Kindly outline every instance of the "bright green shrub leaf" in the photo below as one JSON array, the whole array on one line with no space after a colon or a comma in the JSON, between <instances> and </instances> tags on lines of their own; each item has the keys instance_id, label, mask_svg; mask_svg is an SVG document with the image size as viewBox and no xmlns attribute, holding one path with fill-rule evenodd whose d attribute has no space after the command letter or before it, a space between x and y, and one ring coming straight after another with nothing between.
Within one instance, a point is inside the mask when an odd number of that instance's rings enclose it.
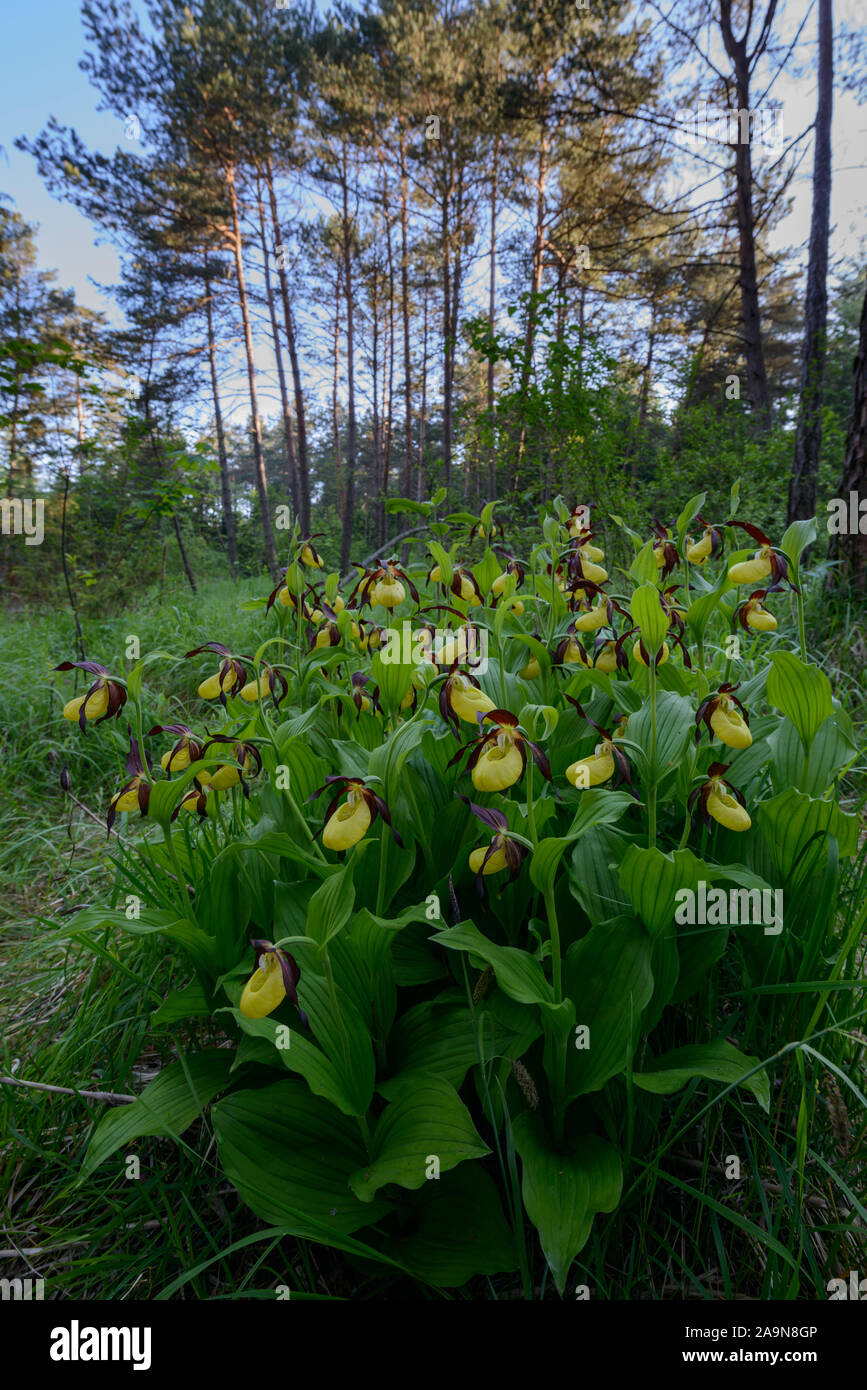
<instances>
[{"instance_id":1,"label":"bright green shrub leaf","mask_svg":"<svg viewBox=\"0 0 867 1390\"><path fill-rule=\"evenodd\" d=\"M577 1047L571 1042L567 1051L567 1095L571 1098L601 1089L608 1080L625 1069L634 1052L640 1031L642 1013L652 996L651 943L647 933L639 923L629 918L620 918L613 922L592 927L588 934L569 948L564 965L564 993L575 1005L576 1029L585 1026L589 1029L588 1047ZM581 1041L577 1032L574 1041Z\"/></svg>"},{"instance_id":2,"label":"bright green shrub leaf","mask_svg":"<svg viewBox=\"0 0 867 1390\"><path fill-rule=\"evenodd\" d=\"M683 509L677 519L675 528L679 554L683 555L683 545L684 539L693 521L704 505L707 495L705 491L692 497Z\"/></svg>"},{"instance_id":3,"label":"bright green shrub leaf","mask_svg":"<svg viewBox=\"0 0 867 1390\"><path fill-rule=\"evenodd\" d=\"M210 1015L212 1011L207 999L202 985L197 979L180 990L170 990L162 1004L151 1014L151 1022L155 1025L165 1025L190 1018Z\"/></svg>"},{"instance_id":4,"label":"bright green shrub leaf","mask_svg":"<svg viewBox=\"0 0 867 1390\"><path fill-rule=\"evenodd\" d=\"M635 805L635 800L628 792L600 787L582 790L577 810L568 833L568 838L573 839L584 834L593 827L611 824L620 819L628 808Z\"/></svg>"},{"instance_id":5,"label":"bright green shrub leaf","mask_svg":"<svg viewBox=\"0 0 867 1390\"><path fill-rule=\"evenodd\" d=\"M373 1137L371 1158L350 1175L349 1183L356 1195L365 1202L370 1202L381 1187L392 1182L413 1190L423 1186L428 1179L431 1158L435 1156L439 1162L437 1171L444 1173L467 1159L484 1157L490 1151L478 1135L469 1112L452 1086L440 1077L413 1074L404 1084L396 1080L385 1084L382 1089L392 1100L378 1120Z\"/></svg>"},{"instance_id":6,"label":"bright green shrub leaf","mask_svg":"<svg viewBox=\"0 0 867 1390\"><path fill-rule=\"evenodd\" d=\"M409 1201L418 1223L406 1238L387 1242L383 1250L418 1276L438 1287L458 1288L473 1276L513 1272L517 1266L513 1234L504 1216L496 1184L479 1163L464 1163L440 1179L429 1182Z\"/></svg>"},{"instance_id":7,"label":"bright green shrub leaf","mask_svg":"<svg viewBox=\"0 0 867 1390\"><path fill-rule=\"evenodd\" d=\"M452 950L464 951L480 958L493 968L500 988L511 998L521 1003L534 1004L553 1001L553 992L539 962L527 952L516 948L499 946L489 941L472 922L467 921L434 934L430 939Z\"/></svg>"},{"instance_id":8,"label":"bright green shrub leaf","mask_svg":"<svg viewBox=\"0 0 867 1390\"><path fill-rule=\"evenodd\" d=\"M248 849L254 849L263 854L277 856L300 864L324 880L338 871L339 867L328 862L314 854L309 840L299 838L287 832L268 830L254 838L238 841L228 845L221 853L227 856L239 854Z\"/></svg>"},{"instance_id":9,"label":"bright green shrub leaf","mask_svg":"<svg viewBox=\"0 0 867 1390\"><path fill-rule=\"evenodd\" d=\"M835 836L841 857L847 857L856 853L858 844L858 820L856 816L846 814L833 802L815 799L793 789L789 789L773 798L760 803L757 812L758 824L767 843L772 862L783 883L790 877L796 861L816 834Z\"/></svg>"},{"instance_id":10,"label":"bright green shrub leaf","mask_svg":"<svg viewBox=\"0 0 867 1390\"><path fill-rule=\"evenodd\" d=\"M543 1252L551 1269L558 1291L563 1294L572 1262L586 1244L596 1213L613 1211L620 1200L622 1189L622 1171L620 1155L614 1147L595 1134L582 1135L574 1141L574 1152L564 1154L554 1149L538 1114L523 1113L514 1122L514 1139L522 1164L522 1192L526 1211L538 1232Z\"/></svg>"},{"instance_id":11,"label":"bright green shrub leaf","mask_svg":"<svg viewBox=\"0 0 867 1390\"><path fill-rule=\"evenodd\" d=\"M700 879L708 879L706 865L687 849L676 850L667 855L655 847L642 848L631 844L626 851L619 871L620 881L635 910L653 937L674 921L677 892L682 889L695 889Z\"/></svg>"},{"instance_id":12,"label":"bright green shrub leaf","mask_svg":"<svg viewBox=\"0 0 867 1390\"><path fill-rule=\"evenodd\" d=\"M312 1092L332 1103L345 1114L354 1115L365 1112L358 1109L348 1100L336 1068L322 1050L304 1036L299 1027L289 1029L289 1046L277 1045L288 1028L272 1015L259 1019L250 1019L243 1015L237 1007L228 1010L241 1028L250 1038L265 1040L273 1050L270 1054L258 1051L247 1055L272 1066L281 1066L303 1077Z\"/></svg>"},{"instance_id":13,"label":"bright green shrub leaf","mask_svg":"<svg viewBox=\"0 0 867 1390\"><path fill-rule=\"evenodd\" d=\"M771 655L772 668L767 677L767 699L785 714L797 729L805 749L809 750L820 727L833 711L830 680L818 667L806 664L792 652L778 651Z\"/></svg>"},{"instance_id":14,"label":"bright green shrub leaf","mask_svg":"<svg viewBox=\"0 0 867 1390\"><path fill-rule=\"evenodd\" d=\"M330 990L324 977L310 968L312 964L304 959L303 947L299 947L297 958L301 973L297 988L300 1004L308 1016L312 1035L329 1060L339 1081L339 1092L331 1097L347 1115L360 1115L366 1113L372 1099L375 1082L375 1062L372 1042L364 1019L343 989L335 984L336 1013ZM285 1063L298 1071L293 1060L287 1057Z\"/></svg>"},{"instance_id":15,"label":"bright green shrub leaf","mask_svg":"<svg viewBox=\"0 0 867 1390\"><path fill-rule=\"evenodd\" d=\"M384 784L382 794L387 802L394 798L400 784L400 775L407 758L421 743L425 736L436 727L433 717L426 713L414 717L403 724L382 744L372 752L369 763L368 774L382 777Z\"/></svg>"},{"instance_id":16,"label":"bright green shrub leaf","mask_svg":"<svg viewBox=\"0 0 867 1390\"><path fill-rule=\"evenodd\" d=\"M439 582L447 586L451 584L454 571L451 558L439 542L432 540L428 544L428 548L432 557L440 571L440 578Z\"/></svg>"},{"instance_id":17,"label":"bright green shrub leaf","mask_svg":"<svg viewBox=\"0 0 867 1390\"><path fill-rule=\"evenodd\" d=\"M290 1225L298 1235L323 1240L323 1230L347 1235L380 1219L391 1208L382 1198L361 1204L349 1188L349 1177L366 1159L357 1121L340 1113L333 1105L311 1093L304 1082L286 1079L257 1090L244 1090L230 1095L213 1108L212 1116L222 1169L250 1209L265 1222ZM304 1222L309 1217L316 1223L315 1227Z\"/></svg>"},{"instance_id":18,"label":"bright green shrub leaf","mask_svg":"<svg viewBox=\"0 0 867 1390\"><path fill-rule=\"evenodd\" d=\"M639 627L644 646L652 657L661 647L668 628L668 622L661 605L659 591L654 583L644 583L633 592L630 608L633 618Z\"/></svg>"},{"instance_id":19,"label":"bright green shrub leaf","mask_svg":"<svg viewBox=\"0 0 867 1390\"><path fill-rule=\"evenodd\" d=\"M695 712L692 703L683 696L671 691L657 691L657 721L656 762L651 774L656 782L681 763L687 745L694 735L695 725ZM629 741L636 743L642 747L649 763L652 739L651 708L648 700L636 713L630 715L626 733Z\"/></svg>"},{"instance_id":20,"label":"bright green shrub leaf","mask_svg":"<svg viewBox=\"0 0 867 1390\"><path fill-rule=\"evenodd\" d=\"M773 756L773 777L775 786L781 790L792 787L815 797L821 797L842 769L846 767L857 754L857 746L850 736L848 716L836 709L819 727L810 749L809 759L805 759L804 750L799 734L790 721L781 722L766 740ZM732 777L738 787L742 785L733 770Z\"/></svg>"},{"instance_id":21,"label":"bright green shrub leaf","mask_svg":"<svg viewBox=\"0 0 867 1390\"><path fill-rule=\"evenodd\" d=\"M766 1071L753 1071L759 1064L759 1059L746 1055L723 1039L707 1043L695 1044L676 1049L648 1063L643 1071L633 1073L633 1083L644 1090L662 1095L671 1094L681 1089L691 1078L698 1077L727 1084L738 1084L751 1091L766 1113L770 1105L770 1087Z\"/></svg>"},{"instance_id":22,"label":"bright green shrub leaf","mask_svg":"<svg viewBox=\"0 0 867 1390\"><path fill-rule=\"evenodd\" d=\"M592 828L578 839L573 847L569 861L569 884L572 894L580 904L592 923L596 924L607 921L630 910L631 905L619 881L619 865L628 842L624 836L602 824Z\"/></svg>"},{"instance_id":23,"label":"bright green shrub leaf","mask_svg":"<svg viewBox=\"0 0 867 1390\"><path fill-rule=\"evenodd\" d=\"M471 1016L465 1003L431 1000L413 1006L399 1020L389 1037L388 1056L390 1069L399 1077L404 1073L414 1071L428 1072L443 1078L456 1088L461 1086L470 1067L478 1061Z\"/></svg>"},{"instance_id":24,"label":"bright green shrub leaf","mask_svg":"<svg viewBox=\"0 0 867 1390\"><path fill-rule=\"evenodd\" d=\"M544 894L552 889L561 857L571 842L571 838L547 838L540 840L531 857L529 869L531 883Z\"/></svg>"},{"instance_id":25,"label":"bright green shrub leaf","mask_svg":"<svg viewBox=\"0 0 867 1390\"><path fill-rule=\"evenodd\" d=\"M798 520L791 523L782 537L780 548L791 562L793 571L793 577L797 580L798 576L800 557L804 550L816 541L817 535L817 522L815 517L804 520Z\"/></svg>"},{"instance_id":26,"label":"bright green shrub leaf","mask_svg":"<svg viewBox=\"0 0 867 1390\"><path fill-rule=\"evenodd\" d=\"M183 1065L180 1061L172 1062L151 1082L134 1102L111 1110L102 1117L92 1138L81 1171L83 1180L119 1148L145 1136L159 1136L177 1139L201 1113L205 1106L228 1085L231 1064L234 1059L233 1049L210 1049L190 1054Z\"/></svg>"},{"instance_id":27,"label":"bright green shrub leaf","mask_svg":"<svg viewBox=\"0 0 867 1390\"><path fill-rule=\"evenodd\" d=\"M656 588L656 581L659 571L654 554L654 539L646 542L637 553L629 567L629 573L637 585L645 585L649 584Z\"/></svg>"},{"instance_id":28,"label":"bright green shrub leaf","mask_svg":"<svg viewBox=\"0 0 867 1390\"><path fill-rule=\"evenodd\" d=\"M125 909L87 908L76 914L62 931L52 932L52 940L67 940L96 931L102 933L111 929L119 929L134 935L162 935L175 942L185 950L193 963L209 973L217 974L215 944L212 938L184 918L178 918L175 911L148 908L140 906L138 917L127 917Z\"/></svg>"},{"instance_id":29,"label":"bright green shrub leaf","mask_svg":"<svg viewBox=\"0 0 867 1390\"><path fill-rule=\"evenodd\" d=\"M355 859L348 862L323 882L309 900L306 933L321 949L345 927L353 912L355 897L354 875Z\"/></svg>"},{"instance_id":30,"label":"bright green shrub leaf","mask_svg":"<svg viewBox=\"0 0 867 1390\"><path fill-rule=\"evenodd\" d=\"M699 638L703 636L710 618L718 604L720 596L716 590L698 594L692 601L687 609L685 621L690 630Z\"/></svg>"}]
</instances>

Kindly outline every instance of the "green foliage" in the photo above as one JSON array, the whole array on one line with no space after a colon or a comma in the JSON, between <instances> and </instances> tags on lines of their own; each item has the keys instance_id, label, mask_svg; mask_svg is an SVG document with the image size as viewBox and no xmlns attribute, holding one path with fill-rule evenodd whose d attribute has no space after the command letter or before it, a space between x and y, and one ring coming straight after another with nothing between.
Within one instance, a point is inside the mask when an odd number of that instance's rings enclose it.
<instances>
[{"instance_id":1,"label":"green foliage","mask_svg":"<svg viewBox=\"0 0 867 1390\"><path fill-rule=\"evenodd\" d=\"M137 909L90 908L70 917L58 940L164 939L188 960L188 980L156 1010L164 1028L211 1015L228 1046L184 1052L129 1108L107 1114L91 1140L84 1171L91 1172L135 1134L180 1135L210 1101L221 1168L256 1216L285 1230L443 1287L527 1267L524 1216L529 1219L560 1294L589 1240L613 1240L636 1182L637 1159L698 1091L722 1115L733 1105L752 1127L768 1114L782 1046L802 1046L791 1012L772 1042L745 1011L737 1046L730 1019L695 1007L722 979L797 987L851 947L836 940L836 909L846 862L857 852L856 822L834 799L853 747L823 671L784 647L742 659L739 686L754 732L749 748L726 747L695 721L700 706L733 674L721 640L730 623L717 604L707 614L688 669L655 582L638 583L611 631L623 630L628 664L603 680L579 664L519 677L532 624L548 638L537 646L550 659L574 614L545 598L546 547L568 542L556 519L520 589L524 609L501 623L487 593L470 613L490 635L484 684L522 723L501 728L462 717L461 690L449 665L392 663L364 648L360 621L396 626L415 609L408 597L395 613L346 608L343 643L333 657L276 606L265 622L261 651L287 685L246 702L233 691L205 717L208 731L257 747L263 764L246 769L247 789L212 785L219 766L238 767L238 755L209 755L168 776L156 769L171 737L153 743L152 797L162 828L121 818L117 865ZM163 698L150 690L163 658L144 659L124 713L139 732L150 727ZM525 750L498 791L478 779L493 748ZM670 655L655 672L631 657L634 620L652 648L669 638ZM483 739L482 756L470 772L438 710L439 696L457 715L460 747ZM742 791L750 814L746 828L713 808L725 786ZM785 757L812 768L810 791L774 787ZM395 670L416 702L375 699L373 680ZM203 656L166 674L193 686L214 664ZM205 806L165 818L181 791L199 785ZM582 786L580 767L612 753L600 785ZM695 905L713 891L732 916L696 918ZM256 980L272 966L281 983L262 1011ZM526 738L545 748L554 780L539 772ZM104 724L84 736L98 746L115 732ZM493 858L509 842L513 877ZM735 540L710 590L719 594ZM779 892L783 921L762 906ZM289 994L279 961L295 973ZM613 784L628 769L632 787Z\"/></svg>"}]
</instances>

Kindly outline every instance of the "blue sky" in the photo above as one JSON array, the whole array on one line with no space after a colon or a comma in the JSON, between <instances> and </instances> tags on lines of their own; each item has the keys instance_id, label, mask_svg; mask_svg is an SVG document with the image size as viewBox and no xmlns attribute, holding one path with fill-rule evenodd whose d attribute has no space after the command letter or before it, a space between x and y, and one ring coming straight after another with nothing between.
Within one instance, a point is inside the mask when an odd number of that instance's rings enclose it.
<instances>
[{"instance_id":1,"label":"blue sky","mask_svg":"<svg viewBox=\"0 0 867 1390\"><path fill-rule=\"evenodd\" d=\"M109 284L117 278L118 259L109 245L98 245L96 231L74 208L49 196L37 174L33 160L12 146L17 135L36 136L50 116L75 127L87 145L108 152L126 140L122 122L109 113L96 111L96 93L78 66L85 45L78 0L37 0L36 5L7 2L3 15L3 56L0 67L0 191L10 194L24 218L39 225L38 243L41 268L58 270L58 284L74 288L80 302L115 315L110 299L100 293L93 281ZM867 127L867 109L839 90L835 94L831 255L832 269L843 260L867 260L867 181L864 176ZM810 125L815 113L815 13L812 9L794 54L801 72L784 72L774 87L772 103L782 103L786 142ZM792 190L793 208L772 236L771 247L802 275L805 266L810 214L812 141L807 139ZM707 166L687 153L672 172L676 192L697 189L707 177ZM788 0L777 23L780 40L793 38L811 0ZM835 27L864 28L864 0L835 0ZM240 377L236 409L245 414L243 383ZM264 382L266 412L273 392ZM695 196L705 198L713 191L706 185Z\"/></svg>"},{"instance_id":2,"label":"blue sky","mask_svg":"<svg viewBox=\"0 0 867 1390\"><path fill-rule=\"evenodd\" d=\"M38 176L33 158L13 148L13 140L22 133L35 138L52 114L63 123L74 125L86 143L108 151L123 139L123 130L112 115L95 111L96 93L77 65L84 51L83 30L77 0L37 0L37 4L5 4L2 23L4 56L0 76L0 190L11 195L24 219L39 224L39 252L41 268L58 268L60 285L75 288L78 299L92 308L108 308L107 301L88 280L89 275L106 284L116 278L118 259L110 247L96 245L96 230L74 208L51 197Z\"/></svg>"}]
</instances>

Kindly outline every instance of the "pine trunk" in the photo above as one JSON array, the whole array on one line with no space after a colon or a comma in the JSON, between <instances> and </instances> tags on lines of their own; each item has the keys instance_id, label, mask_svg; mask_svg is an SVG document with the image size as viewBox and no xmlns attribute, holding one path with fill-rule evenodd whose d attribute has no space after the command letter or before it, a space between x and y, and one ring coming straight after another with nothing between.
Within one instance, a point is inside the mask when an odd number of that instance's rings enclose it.
<instances>
[{"instance_id":1,"label":"pine trunk","mask_svg":"<svg viewBox=\"0 0 867 1390\"><path fill-rule=\"evenodd\" d=\"M827 277L832 173L831 152L831 133L833 102L833 35L832 0L819 0L818 100L816 121L812 208L802 361L801 390L796 434L793 469L788 502L788 521L812 517L815 513L818 469L822 438L822 416L827 317Z\"/></svg>"},{"instance_id":2,"label":"pine trunk","mask_svg":"<svg viewBox=\"0 0 867 1390\"><path fill-rule=\"evenodd\" d=\"M235 260L236 280L243 327L251 412L251 426L256 482L261 511L267 563L273 582L277 582L279 572L274 538L270 515L267 482L262 444L261 424L256 386L252 336L247 292L244 272L242 243L234 168L230 165L226 175L232 215L232 248Z\"/></svg>"}]
</instances>

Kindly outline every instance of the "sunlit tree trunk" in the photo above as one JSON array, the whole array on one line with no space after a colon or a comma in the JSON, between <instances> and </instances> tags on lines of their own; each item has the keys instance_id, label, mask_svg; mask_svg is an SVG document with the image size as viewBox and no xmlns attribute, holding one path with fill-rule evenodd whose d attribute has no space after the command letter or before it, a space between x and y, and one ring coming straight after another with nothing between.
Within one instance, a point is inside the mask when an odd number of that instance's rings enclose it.
<instances>
[{"instance_id":1,"label":"sunlit tree trunk","mask_svg":"<svg viewBox=\"0 0 867 1390\"><path fill-rule=\"evenodd\" d=\"M832 0L819 0L818 102L815 129L812 211L807 282L800 399L796 433L793 468L788 501L788 521L812 517L815 513L818 470L822 438L822 416L827 317L827 278L832 174L831 137L833 102L833 33Z\"/></svg>"}]
</instances>

